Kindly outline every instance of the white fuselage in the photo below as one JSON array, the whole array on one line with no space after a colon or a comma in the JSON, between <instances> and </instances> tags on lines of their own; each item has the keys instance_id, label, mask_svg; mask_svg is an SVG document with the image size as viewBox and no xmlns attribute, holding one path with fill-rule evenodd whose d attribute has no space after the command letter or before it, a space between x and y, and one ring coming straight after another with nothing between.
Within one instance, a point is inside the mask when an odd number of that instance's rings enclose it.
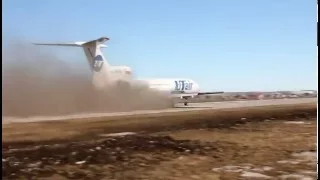
<instances>
[{"instance_id":1,"label":"white fuselage","mask_svg":"<svg viewBox=\"0 0 320 180\"><path fill-rule=\"evenodd\" d=\"M140 79L132 81L133 85L138 85L151 89L172 97L176 98L191 97L191 98L197 95L200 91L199 84L194 81L190 79L180 78L176 78L172 79L170 78L166 78L164 79Z\"/></svg>"},{"instance_id":2,"label":"white fuselage","mask_svg":"<svg viewBox=\"0 0 320 180\"><path fill-rule=\"evenodd\" d=\"M134 79L133 77L131 68L126 66L109 66L108 71L108 78L104 79L112 86L120 81L129 83L133 86L140 86L148 88L152 90L155 90L159 92L167 94L174 97L178 97L187 96L192 97L198 94L200 91L199 85L195 81L191 79L181 78L173 78L151 79Z\"/></svg>"},{"instance_id":3,"label":"white fuselage","mask_svg":"<svg viewBox=\"0 0 320 180\"><path fill-rule=\"evenodd\" d=\"M141 80L147 83L148 88L156 90L162 92L170 94L170 95L175 97L188 96L193 96L197 95L200 91L199 85L194 81L190 79L181 78L177 78L171 79L167 78L169 79L157 79Z\"/></svg>"}]
</instances>

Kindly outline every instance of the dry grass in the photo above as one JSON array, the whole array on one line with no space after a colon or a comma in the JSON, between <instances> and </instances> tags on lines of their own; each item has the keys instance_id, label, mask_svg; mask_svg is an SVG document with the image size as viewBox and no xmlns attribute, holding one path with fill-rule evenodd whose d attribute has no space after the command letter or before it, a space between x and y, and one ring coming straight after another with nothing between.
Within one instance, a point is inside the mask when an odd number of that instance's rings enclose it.
<instances>
[{"instance_id":1,"label":"dry grass","mask_svg":"<svg viewBox=\"0 0 320 180\"><path fill-rule=\"evenodd\" d=\"M174 112L158 114L141 115L110 117L103 117L77 120L51 121L41 122L21 123L3 124L2 131L2 142L5 143L39 141L73 140L78 139L89 139L103 133L110 133L128 131L143 131L150 132L168 130L183 126L184 128L193 127L201 123L207 122L211 124L211 126L224 124L237 123L242 117L246 117L248 119L258 120L272 117L283 118L289 115L303 113L308 112L306 113L316 114L316 105L313 103L306 103L308 104L290 105L281 105L258 107L212 110L206 110L183 112Z\"/></svg>"},{"instance_id":2,"label":"dry grass","mask_svg":"<svg viewBox=\"0 0 320 180\"><path fill-rule=\"evenodd\" d=\"M166 179L171 180L194 179L242 179L243 172L253 172L267 176L271 179L276 179L288 175L296 174L306 178L316 178L316 161L314 157L316 149L316 104L301 104L299 105L290 105L212 110L206 110L195 112L183 112L147 115L142 115L76 120L10 124L4 125L3 137L3 179L30 179L34 178L53 179L66 179L74 178L82 179ZM146 131L150 133L130 136L106 138L98 137L99 133L117 132L121 131ZM292 154L306 152L309 157L294 157ZM226 168L232 166L235 170L230 171ZM33 141L34 144L27 144L26 140ZM42 142L45 140L57 140L49 142ZM78 166L77 161L85 163ZM58 139L70 141L65 143ZM264 167L270 170L260 170Z\"/></svg>"}]
</instances>

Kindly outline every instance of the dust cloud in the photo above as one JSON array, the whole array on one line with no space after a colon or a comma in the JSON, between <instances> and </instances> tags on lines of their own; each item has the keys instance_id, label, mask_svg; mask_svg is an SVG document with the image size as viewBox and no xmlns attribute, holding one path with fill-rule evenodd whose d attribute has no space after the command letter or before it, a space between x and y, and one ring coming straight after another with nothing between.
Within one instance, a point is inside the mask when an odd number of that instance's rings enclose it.
<instances>
[{"instance_id":1,"label":"dust cloud","mask_svg":"<svg viewBox=\"0 0 320 180\"><path fill-rule=\"evenodd\" d=\"M168 98L156 92L144 89L121 88L117 87L103 91L95 90L92 84L90 74L83 73L72 65L66 63L52 54L41 52L39 47L36 48L23 42L16 42L7 46L7 48L3 49L2 60L2 108L3 116L20 117L65 115L69 114L99 112L109 112L152 109L161 109L171 107Z\"/></svg>"}]
</instances>

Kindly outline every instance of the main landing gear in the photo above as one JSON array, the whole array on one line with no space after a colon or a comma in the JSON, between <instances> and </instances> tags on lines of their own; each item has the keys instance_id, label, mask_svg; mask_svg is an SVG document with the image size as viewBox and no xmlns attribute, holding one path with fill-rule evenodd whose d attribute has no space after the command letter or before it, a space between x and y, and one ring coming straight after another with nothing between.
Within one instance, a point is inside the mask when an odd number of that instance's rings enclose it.
<instances>
[{"instance_id":1,"label":"main landing gear","mask_svg":"<svg viewBox=\"0 0 320 180\"><path fill-rule=\"evenodd\" d=\"M188 106L188 98L183 98L184 100L184 106Z\"/></svg>"},{"instance_id":2,"label":"main landing gear","mask_svg":"<svg viewBox=\"0 0 320 180\"><path fill-rule=\"evenodd\" d=\"M190 98L186 97L180 97L179 99L181 100L176 99L172 99L171 101L172 105L172 107L176 107L175 104L179 104L183 103L185 105L183 106L188 106L189 103L188 100Z\"/></svg>"}]
</instances>

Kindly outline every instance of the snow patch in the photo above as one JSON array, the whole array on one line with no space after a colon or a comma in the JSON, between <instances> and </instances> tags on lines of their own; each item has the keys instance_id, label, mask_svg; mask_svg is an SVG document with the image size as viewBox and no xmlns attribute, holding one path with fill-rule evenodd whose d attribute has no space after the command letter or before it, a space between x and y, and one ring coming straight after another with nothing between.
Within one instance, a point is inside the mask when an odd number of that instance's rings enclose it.
<instances>
[{"instance_id":1,"label":"snow patch","mask_svg":"<svg viewBox=\"0 0 320 180\"><path fill-rule=\"evenodd\" d=\"M298 121L287 121L283 123L287 124L312 124L310 122Z\"/></svg>"},{"instance_id":2,"label":"snow patch","mask_svg":"<svg viewBox=\"0 0 320 180\"><path fill-rule=\"evenodd\" d=\"M121 133L117 133L103 134L99 135L105 137L111 137L120 136L133 135L137 133L131 132L119 132Z\"/></svg>"},{"instance_id":3,"label":"snow patch","mask_svg":"<svg viewBox=\"0 0 320 180\"><path fill-rule=\"evenodd\" d=\"M287 178L288 180L291 179L306 180L314 180L314 178L312 178L312 177L299 174L290 174L286 175L282 175L281 174L280 179L286 180Z\"/></svg>"},{"instance_id":4,"label":"snow patch","mask_svg":"<svg viewBox=\"0 0 320 180\"><path fill-rule=\"evenodd\" d=\"M253 178L267 179L271 179L272 177L259 173L252 172L246 171L244 171L241 175L242 177Z\"/></svg>"}]
</instances>

